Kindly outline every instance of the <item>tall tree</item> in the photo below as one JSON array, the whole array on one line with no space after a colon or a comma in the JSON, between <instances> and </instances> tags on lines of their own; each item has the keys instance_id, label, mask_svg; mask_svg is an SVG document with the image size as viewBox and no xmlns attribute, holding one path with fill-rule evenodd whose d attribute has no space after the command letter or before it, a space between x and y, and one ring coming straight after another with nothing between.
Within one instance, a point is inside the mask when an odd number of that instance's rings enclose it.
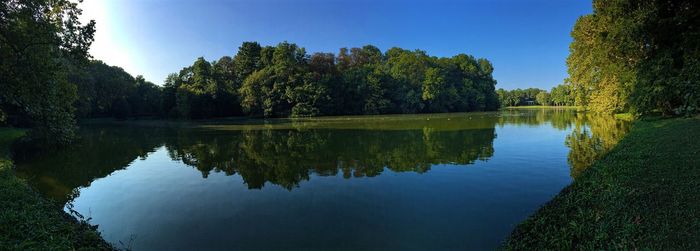
<instances>
[{"instance_id":1,"label":"tall tree","mask_svg":"<svg viewBox=\"0 0 700 251\"><path fill-rule=\"evenodd\" d=\"M216 114L218 116L223 116L242 115L241 111L238 90L242 82L237 80L234 61L231 57L225 56L212 63L212 72L216 86L215 96Z\"/></svg>"},{"instance_id":2,"label":"tall tree","mask_svg":"<svg viewBox=\"0 0 700 251\"><path fill-rule=\"evenodd\" d=\"M633 0L594 0L593 5L593 13L579 18L572 32L573 41L570 46L570 54L567 60L572 90L576 97L576 103L587 107L594 112L609 113L628 111L642 115L655 111L659 111L665 114L695 111L699 104L700 89L696 83L700 80L698 72L698 59L700 43L696 36L700 31L700 18L697 14L700 7L697 1L687 0L672 1L658 0L645 1Z\"/></svg>"},{"instance_id":3,"label":"tall tree","mask_svg":"<svg viewBox=\"0 0 700 251\"><path fill-rule=\"evenodd\" d=\"M34 138L60 144L70 143L74 136L75 123L73 103L76 99L76 86L68 80L68 74L79 69L87 60L89 47L93 40L95 23L91 21L84 25L79 21L80 10L77 3L66 0L24 0L20 1L3 1L0 5L0 91L0 110L11 111L9 117L25 116L30 118L33 129L29 134Z\"/></svg>"},{"instance_id":4,"label":"tall tree","mask_svg":"<svg viewBox=\"0 0 700 251\"><path fill-rule=\"evenodd\" d=\"M244 79L255 71L261 68L261 61L260 63L262 49L259 43L255 42L243 42L233 60L234 62L234 71L236 75L236 79L240 81L240 85Z\"/></svg>"},{"instance_id":5,"label":"tall tree","mask_svg":"<svg viewBox=\"0 0 700 251\"><path fill-rule=\"evenodd\" d=\"M213 117L216 113L215 96L217 89L216 81L213 76L211 64L203 58L199 57L192 66L181 71L181 76L182 82L177 91L177 102L181 116L195 119Z\"/></svg>"}]
</instances>

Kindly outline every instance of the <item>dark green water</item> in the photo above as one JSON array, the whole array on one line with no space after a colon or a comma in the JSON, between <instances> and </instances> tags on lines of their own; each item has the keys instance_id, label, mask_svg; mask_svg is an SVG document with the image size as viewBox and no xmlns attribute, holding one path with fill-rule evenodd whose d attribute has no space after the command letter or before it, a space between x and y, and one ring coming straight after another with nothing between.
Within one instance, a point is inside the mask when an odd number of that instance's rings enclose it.
<instances>
[{"instance_id":1,"label":"dark green water","mask_svg":"<svg viewBox=\"0 0 700 251\"><path fill-rule=\"evenodd\" d=\"M554 196L594 160L617 143L628 129L628 123L607 117L595 117L569 110L522 109L488 113L346 117L298 120L242 121L238 120L197 123L171 123L144 121L122 124L94 123L82 126L79 143L68 149L40 155L18 163L18 172L46 196L66 204L66 211L79 213L96 225L108 241L137 250L241 250L300 249L390 250L495 249L516 225Z\"/></svg>"}]
</instances>

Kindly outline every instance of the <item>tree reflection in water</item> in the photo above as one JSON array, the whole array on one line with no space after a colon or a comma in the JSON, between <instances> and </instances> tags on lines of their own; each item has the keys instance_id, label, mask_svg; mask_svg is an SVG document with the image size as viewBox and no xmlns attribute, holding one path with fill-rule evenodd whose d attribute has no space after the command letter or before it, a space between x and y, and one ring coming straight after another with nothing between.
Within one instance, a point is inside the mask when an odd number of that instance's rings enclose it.
<instances>
[{"instance_id":1,"label":"tree reflection in water","mask_svg":"<svg viewBox=\"0 0 700 251\"><path fill-rule=\"evenodd\" d=\"M77 195L78 188L89 186L92 181L127 167L137 158L145 159L154 151L164 146L170 158L195 168L206 178L214 171L231 175L240 175L249 189L259 189L270 183L290 190L314 176L371 177L379 175L386 169L396 172L427 172L434 164L449 164L470 165L477 161L486 161L494 155L493 142L496 138L496 126L502 127L507 125L536 126L548 124L560 131L572 130L565 143L570 148L569 159L572 178L576 177L593 161L615 145L629 129L629 123L606 117L595 116L564 109L523 109L489 113L348 117L268 121L263 125L242 121L219 121L171 126L161 126L156 124L85 125L81 131L81 141L73 147L18 161L18 174L28 179L42 192L60 202L66 202Z\"/></svg>"},{"instance_id":2,"label":"tree reflection in water","mask_svg":"<svg viewBox=\"0 0 700 251\"><path fill-rule=\"evenodd\" d=\"M445 131L419 130L330 130L326 129L276 130L249 130L234 134L216 135L204 135L181 134L172 141L165 144L171 157L198 169L205 178L212 172L223 172L229 175L240 174L249 188L261 188L267 182L291 189L304 180L308 180L310 174L317 174L322 176L342 174L345 178L356 177L370 177L378 175L386 168L398 172L412 171L421 173L428 171L433 164L470 164L479 159L484 160L493 155L494 128Z\"/></svg>"},{"instance_id":3,"label":"tree reflection in water","mask_svg":"<svg viewBox=\"0 0 700 251\"><path fill-rule=\"evenodd\" d=\"M594 115L581 113L576 115L575 122L575 126L572 131L566 138L565 143L570 149L568 156L568 161L571 171L571 177L575 179L596 160L600 158L609 151L621 140L631 127L631 123L627 121L616 119L612 116Z\"/></svg>"}]
</instances>

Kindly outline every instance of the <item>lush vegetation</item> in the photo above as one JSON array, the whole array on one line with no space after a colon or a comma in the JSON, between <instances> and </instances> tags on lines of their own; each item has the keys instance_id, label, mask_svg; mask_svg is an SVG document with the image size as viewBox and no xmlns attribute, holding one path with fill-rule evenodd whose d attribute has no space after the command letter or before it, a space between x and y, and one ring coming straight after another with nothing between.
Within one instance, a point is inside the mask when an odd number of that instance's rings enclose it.
<instances>
[{"instance_id":1,"label":"lush vegetation","mask_svg":"<svg viewBox=\"0 0 700 251\"><path fill-rule=\"evenodd\" d=\"M144 80L140 75L134 78L120 68L108 66L98 61L91 62L86 70L72 76L78 88L77 112L80 117L100 117L109 116L119 118L150 116L195 119L235 116L270 117L297 117L327 115L410 113L495 110L500 106L495 93L495 81L492 77L493 66L487 61L462 54L449 58L430 57L423 51L410 51L398 48L391 48L385 53L371 45L350 49L342 48L337 56L331 53L315 53L309 56L304 49L292 43L283 42L275 46L262 46L255 42L244 42L235 56L225 56L211 63L200 57L190 66L168 76L162 88Z\"/></svg>"},{"instance_id":2,"label":"lush vegetation","mask_svg":"<svg viewBox=\"0 0 700 251\"><path fill-rule=\"evenodd\" d=\"M694 140L700 137L700 117L636 122L632 130L616 147L577 178L574 183L517 228L506 244L507 249L521 250L542 249L570 250L575 249L644 249L677 250L692 249L700 245L700 161L697 157L700 147Z\"/></svg>"},{"instance_id":3,"label":"lush vegetation","mask_svg":"<svg viewBox=\"0 0 700 251\"><path fill-rule=\"evenodd\" d=\"M700 19L696 14L700 7L696 1L686 0L679 1L593 0L593 13L580 17L572 31L573 41L570 46L570 54L567 60L569 77L564 84L556 86L549 92L534 88L497 91L501 106L543 105L579 106L591 112L612 114L619 113L630 113L636 116L641 116L659 112L665 115L678 114L693 114L699 112L700 106L700 41L697 37L700 32Z\"/></svg>"},{"instance_id":4,"label":"lush vegetation","mask_svg":"<svg viewBox=\"0 0 700 251\"><path fill-rule=\"evenodd\" d=\"M315 53L309 56L304 49L293 43L283 42L275 46L262 46L255 42L245 42L240 46L237 54L233 57L226 56L211 63L201 58L197 59L192 66L184 68L178 73L169 75L164 87L164 112L172 116L191 118L202 118L241 115L257 117L296 117L326 115L410 113L495 110L499 106L494 87L496 83L492 77L493 67L488 61L462 54L449 58L430 57L423 51L410 51L394 47L383 53L372 45L351 49L341 48L337 56L331 53Z\"/></svg>"},{"instance_id":5,"label":"lush vegetation","mask_svg":"<svg viewBox=\"0 0 700 251\"><path fill-rule=\"evenodd\" d=\"M0 133L0 192L0 209L0 243L1 249L14 250L67 250L86 249L109 250L113 247L102 240L95 228L83 222L79 222L61 210L61 206L45 199L35 192L22 180L16 177L12 168L12 163L9 159L9 147L12 142L25 134L24 130L8 128L1 128Z\"/></svg>"},{"instance_id":6,"label":"lush vegetation","mask_svg":"<svg viewBox=\"0 0 700 251\"><path fill-rule=\"evenodd\" d=\"M76 118L112 117L122 119L137 117L160 117L194 119L234 116L267 117L480 111L494 110L501 106L543 105L566 106L578 105L597 113L628 113L642 116L658 112L665 115L697 113L700 108L700 22L698 1L593 0L593 14L580 17L571 33L573 40L567 60L569 79L548 91L533 88L496 91L492 65L488 60L462 54L451 57L433 57L422 51L391 48L384 52L370 44L359 48L341 48L337 54L320 52L309 55L303 47L288 42L266 47L254 42L243 42L236 54L210 62L203 58L167 77L163 86L158 86L139 76L133 77L120 68L91 60L87 52L93 40L95 23L81 24L78 3L67 0L8 0L0 5L0 123L33 128L26 134L44 146L67 145L75 138ZM588 171L582 170L615 144L623 136L612 135L607 139L593 139L580 127L566 140L572 150L582 148L569 160L576 171L576 182L515 231L507 245L513 249L534 248L686 248L698 246L697 197L697 145L690 140L698 137L698 119L678 119L665 121L638 122L635 132ZM51 203L40 198L10 171L11 162L3 159L0 163L1 206L0 225L5 226L0 233L0 246L21 249L72 249L87 245L108 248L90 226L73 222ZM230 140L251 148L278 149L266 142L285 138L317 151L327 148L300 134L262 134L254 130L249 138ZM193 156L216 163L220 157L227 161L229 156L211 156L192 139L170 144L178 149L170 154L183 159ZM248 184L255 188L269 179L288 188L303 178L304 169L290 177L269 176L274 172L260 174ZM387 144L379 149L401 149L409 157L414 149L404 149L405 145L388 143L369 135L365 141ZM250 168L235 162L236 172L260 171L260 164L251 156ZM486 148L485 152L449 160L454 162L468 161L493 154ZM242 145L220 143L213 146L234 152ZM359 166L371 175L386 164ZM269 162L266 171L287 165ZM606 151L585 152L590 144ZM378 160L386 159L382 151L372 150ZM388 164L402 169L409 164L397 162ZM212 165L195 166L205 174ZM470 135L455 135L469 143ZM216 165L231 173L231 165ZM452 136L444 134L444 142L453 142ZM421 161L407 158L401 160L415 164ZM617 124L599 124L599 128L613 127ZM645 163L656 163L655 168L645 168ZM7 138L21 134L7 132Z\"/></svg>"},{"instance_id":7,"label":"lush vegetation","mask_svg":"<svg viewBox=\"0 0 700 251\"><path fill-rule=\"evenodd\" d=\"M161 115L162 88L152 83L147 81L141 76L133 77L122 69L114 66L109 66L100 61L90 61L82 71L76 72L70 75L70 79L77 85L77 89L78 99L74 105L76 109L76 115L80 118L109 117L114 117L118 119L125 119L129 117L157 116Z\"/></svg>"},{"instance_id":8,"label":"lush vegetation","mask_svg":"<svg viewBox=\"0 0 700 251\"><path fill-rule=\"evenodd\" d=\"M0 89L0 121L17 126L32 127L31 135L51 143L67 144L74 138L75 118L112 117L121 119L149 116L196 119L231 116L276 117L294 117L328 115L450 112L495 110L500 106L495 91L496 81L492 78L493 67L489 61L462 54L447 58L432 57L419 50L412 51L396 48L382 52L376 47L369 45L358 48L341 48L337 55L330 53L307 54L304 48L292 43L282 42L275 46L262 46L255 42L244 42L234 57L226 56L212 62L199 58L192 65L168 76L162 88L147 81L142 76L133 77L119 67L109 66L99 61L90 61L87 51L93 39L94 21L83 26L79 21L80 9L71 1L24 0L4 2L0 7L0 39Z\"/></svg>"},{"instance_id":9,"label":"lush vegetation","mask_svg":"<svg viewBox=\"0 0 700 251\"><path fill-rule=\"evenodd\" d=\"M648 1L635 0L593 0L593 13L579 18L571 34L573 38L567 62L570 82L577 104L599 113L609 113L630 112L637 115L643 115L655 112L666 114L688 114L697 112L700 105L700 41L700 19L697 14L700 2L693 0L665 1L661 0Z\"/></svg>"},{"instance_id":10,"label":"lush vegetation","mask_svg":"<svg viewBox=\"0 0 700 251\"><path fill-rule=\"evenodd\" d=\"M499 103L504 107L511 106L516 106L539 105L543 105L536 100L537 95L542 92L546 92L544 90L536 88L519 89L510 90L510 91L499 88L496 92L499 99Z\"/></svg>"},{"instance_id":11,"label":"lush vegetation","mask_svg":"<svg viewBox=\"0 0 700 251\"><path fill-rule=\"evenodd\" d=\"M533 105L552 106L573 106L575 105L573 96L571 90L571 86L567 84L561 84L554 87L548 92L544 90L536 88L518 89L510 90L498 89L496 92L498 96L500 105L505 107L510 106L529 106Z\"/></svg>"},{"instance_id":12,"label":"lush vegetation","mask_svg":"<svg viewBox=\"0 0 700 251\"><path fill-rule=\"evenodd\" d=\"M67 0L25 0L21 1L3 1L0 5L0 91L0 122L7 121L14 124L34 127L29 136L51 143L67 144L74 138L75 121L73 104L77 98L75 84L68 79L69 73L75 71L86 62L88 49L93 40L94 31L94 22L82 25L79 20L80 10L74 2Z\"/></svg>"}]
</instances>

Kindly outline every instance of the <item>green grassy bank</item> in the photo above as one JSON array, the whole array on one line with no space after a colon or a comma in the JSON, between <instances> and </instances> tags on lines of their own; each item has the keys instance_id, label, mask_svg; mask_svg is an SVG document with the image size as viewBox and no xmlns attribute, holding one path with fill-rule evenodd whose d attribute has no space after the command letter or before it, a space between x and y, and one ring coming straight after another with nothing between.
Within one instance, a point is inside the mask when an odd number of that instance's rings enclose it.
<instances>
[{"instance_id":1,"label":"green grassy bank","mask_svg":"<svg viewBox=\"0 0 700 251\"><path fill-rule=\"evenodd\" d=\"M615 148L585 171L583 175L532 216L517 227L504 245L505 249L516 250L626 249L683 250L700 248L700 117L635 122L632 130Z\"/></svg>"},{"instance_id":2,"label":"green grassy bank","mask_svg":"<svg viewBox=\"0 0 700 251\"><path fill-rule=\"evenodd\" d=\"M9 156L9 145L16 139L25 134L23 130L7 128L0 128L0 250L110 250L114 248L102 239L97 231L92 226L78 221L63 211L61 206L45 199L30 188L25 181L20 179L15 176Z\"/></svg>"}]
</instances>

